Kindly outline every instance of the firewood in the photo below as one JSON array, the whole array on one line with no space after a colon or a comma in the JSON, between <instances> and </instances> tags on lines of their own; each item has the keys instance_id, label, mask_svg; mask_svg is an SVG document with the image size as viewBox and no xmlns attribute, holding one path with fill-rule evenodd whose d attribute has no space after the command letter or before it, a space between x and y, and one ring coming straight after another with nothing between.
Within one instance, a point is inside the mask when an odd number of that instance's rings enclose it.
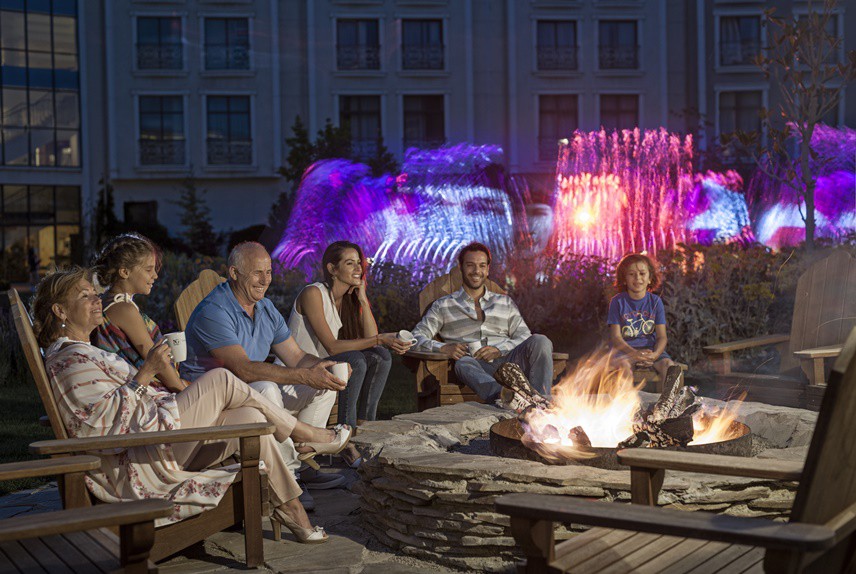
<instances>
[{"instance_id":1,"label":"firewood","mask_svg":"<svg viewBox=\"0 0 856 574\"><path fill-rule=\"evenodd\" d=\"M590 439L581 426L577 426L569 430L569 438L572 439L574 446L579 447L591 447L591 443Z\"/></svg>"}]
</instances>

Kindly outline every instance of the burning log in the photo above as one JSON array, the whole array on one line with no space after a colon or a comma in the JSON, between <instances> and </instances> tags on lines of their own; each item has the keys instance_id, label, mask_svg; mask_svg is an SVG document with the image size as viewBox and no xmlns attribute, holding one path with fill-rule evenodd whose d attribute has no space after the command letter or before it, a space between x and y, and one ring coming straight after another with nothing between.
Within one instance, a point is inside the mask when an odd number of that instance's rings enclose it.
<instances>
[{"instance_id":1,"label":"burning log","mask_svg":"<svg viewBox=\"0 0 856 574\"><path fill-rule=\"evenodd\" d=\"M581 426L573 427L569 432L569 438L572 440L575 447L591 447L591 441L590 439Z\"/></svg>"},{"instance_id":2,"label":"burning log","mask_svg":"<svg viewBox=\"0 0 856 574\"><path fill-rule=\"evenodd\" d=\"M527 409L531 407L541 407L546 408L550 406L550 401L535 390L522 371L519 366L513 363L505 363L497 369L494 375L495 380L502 386L511 390L527 403Z\"/></svg>"},{"instance_id":3,"label":"burning log","mask_svg":"<svg viewBox=\"0 0 856 574\"><path fill-rule=\"evenodd\" d=\"M619 443L618 448L684 446L693 440L693 414L702 406L696 403L696 396L689 387L684 386L682 369L676 365L668 368L663 392L650 413L639 415L633 426L634 435Z\"/></svg>"}]
</instances>

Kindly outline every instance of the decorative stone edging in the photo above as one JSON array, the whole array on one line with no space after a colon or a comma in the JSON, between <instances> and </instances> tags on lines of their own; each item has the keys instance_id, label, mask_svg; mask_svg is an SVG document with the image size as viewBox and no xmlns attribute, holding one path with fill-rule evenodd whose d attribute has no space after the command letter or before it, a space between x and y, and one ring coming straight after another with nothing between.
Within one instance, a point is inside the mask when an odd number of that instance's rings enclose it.
<instances>
[{"instance_id":1,"label":"decorative stone edging","mask_svg":"<svg viewBox=\"0 0 856 574\"><path fill-rule=\"evenodd\" d=\"M361 498L364 527L385 544L408 554L449 566L490 572L502 570L520 556L510 533L508 517L494 512L493 501L499 495L512 492L555 494L618 502L630 502L630 480L629 471L611 471L580 465L552 466L532 461L450 452L454 448L486 434L494 423L513 415L509 412L483 404L463 403L395 417L392 421L367 422L353 441L365 456L359 472L362 480L352 488ZM761 516L784 520L789 512L797 483L673 472L667 474L658 504L687 511L704 510L739 516ZM744 403L738 407L738 419L751 427L758 459L803 460L818 413L805 410L771 406L759 403ZM568 538L583 527L557 527L557 539ZM721 406L722 402L705 400Z\"/></svg>"}]
</instances>

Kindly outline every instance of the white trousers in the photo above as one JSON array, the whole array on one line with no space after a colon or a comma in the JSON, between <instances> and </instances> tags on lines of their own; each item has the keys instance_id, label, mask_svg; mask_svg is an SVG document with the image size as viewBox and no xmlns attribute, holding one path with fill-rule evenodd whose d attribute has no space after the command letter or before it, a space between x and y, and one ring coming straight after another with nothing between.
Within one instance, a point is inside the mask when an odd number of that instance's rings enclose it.
<instances>
[{"instance_id":1,"label":"white trousers","mask_svg":"<svg viewBox=\"0 0 856 574\"><path fill-rule=\"evenodd\" d=\"M336 399L336 392L329 390L320 390L304 385L282 385L269 381L257 381L248 385L279 407L286 410L300 421L315 427L325 428ZM288 468L295 474L301 465L292 439L288 438L280 444L281 452Z\"/></svg>"}]
</instances>

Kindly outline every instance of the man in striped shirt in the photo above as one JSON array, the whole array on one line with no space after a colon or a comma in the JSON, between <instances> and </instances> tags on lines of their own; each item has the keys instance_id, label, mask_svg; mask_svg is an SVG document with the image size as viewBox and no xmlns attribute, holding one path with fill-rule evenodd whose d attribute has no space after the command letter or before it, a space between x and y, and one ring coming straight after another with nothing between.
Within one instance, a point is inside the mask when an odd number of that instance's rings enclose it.
<instances>
[{"instance_id":1,"label":"man in striped shirt","mask_svg":"<svg viewBox=\"0 0 856 574\"><path fill-rule=\"evenodd\" d=\"M414 330L417 350L440 352L455 360L454 368L457 379L471 388L485 402L492 403L498 398L502 387L492 378L496 369L506 362L513 362L520 366L535 389L546 396L550 396L552 381L552 342L543 335L532 335L515 304L509 296L490 292L486 288L491 258L489 249L481 243L471 243L463 248L458 256L463 282L461 289L434 302ZM438 335L442 342L433 339Z\"/></svg>"}]
</instances>

